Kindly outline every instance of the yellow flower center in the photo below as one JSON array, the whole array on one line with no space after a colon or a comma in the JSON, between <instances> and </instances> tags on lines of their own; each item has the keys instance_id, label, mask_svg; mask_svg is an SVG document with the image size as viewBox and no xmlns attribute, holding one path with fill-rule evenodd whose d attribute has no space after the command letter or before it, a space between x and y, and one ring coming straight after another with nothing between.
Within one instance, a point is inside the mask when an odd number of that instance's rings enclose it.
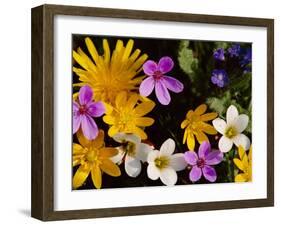
<instances>
[{"instance_id":1,"label":"yellow flower center","mask_svg":"<svg viewBox=\"0 0 281 226\"><path fill-rule=\"evenodd\" d=\"M236 136L237 135L237 131L236 128L232 127L231 127L227 128L227 129L225 133L225 136L228 138L232 138Z\"/></svg>"},{"instance_id":2,"label":"yellow flower center","mask_svg":"<svg viewBox=\"0 0 281 226\"><path fill-rule=\"evenodd\" d=\"M124 141L122 147L123 145L123 148L129 156L134 157L136 154L136 144L132 142L126 141Z\"/></svg>"},{"instance_id":3,"label":"yellow flower center","mask_svg":"<svg viewBox=\"0 0 281 226\"><path fill-rule=\"evenodd\" d=\"M160 170L168 167L169 163L169 158L165 156L161 156L157 158L154 160L154 162L156 167L160 169Z\"/></svg>"},{"instance_id":4,"label":"yellow flower center","mask_svg":"<svg viewBox=\"0 0 281 226\"><path fill-rule=\"evenodd\" d=\"M86 155L86 157L85 155L87 161L93 163L97 163L101 162L99 160L99 150L97 149L89 149L89 150Z\"/></svg>"},{"instance_id":5,"label":"yellow flower center","mask_svg":"<svg viewBox=\"0 0 281 226\"><path fill-rule=\"evenodd\" d=\"M120 131L125 131L131 127L129 126L133 123L134 117L135 116L129 113L124 111L124 112L121 111L120 113L118 125L119 125Z\"/></svg>"}]
</instances>

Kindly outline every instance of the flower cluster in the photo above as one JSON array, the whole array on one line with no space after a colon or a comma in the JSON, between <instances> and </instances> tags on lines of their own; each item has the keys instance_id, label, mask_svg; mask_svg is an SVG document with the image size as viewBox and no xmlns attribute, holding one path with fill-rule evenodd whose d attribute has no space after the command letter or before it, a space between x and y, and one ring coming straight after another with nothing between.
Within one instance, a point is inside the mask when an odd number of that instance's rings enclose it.
<instances>
[{"instance_id":1,"label":"flower cluster","mask_svg":"<svg viewBox=\"0 0 281 226\"><path fill-rule=\"evenodd\" d=\"M217 65L221 65L220 61L221 62L226 61L229 59L233 59L238 61L240 66L242 70L243 69L244 73L251 72L251 68L249 65L251 64L252 58L252 50L249 48L243 49L238 43L231 45L228 49L220 48L215 49L213 55L214 59L220 64ZM225 69L221 68L219 69L215 69L212 71L211 82L215 85L220 88L226 87L229 83L230 82L229 75L229 74Z\"/></svg>"},{"instance_id":2,"label":"flower cluster","mask_svg":"<svg viewBox=\"0 0 281 226\"><path fill-rule=\"evenodd\" d=\"M193 106L193 101L188 106L180 106L188 109L174 126L179 130L180 136L167 127L167 133L171 135L161 136L155 135L159 141L154 144L152 138L159 124L163 123L156 113L159 108L168 115L176 96L185 93L184 77L178 74L175 62L171 56L165 55L156 60L149 58L147 54L142 54L140 49L134 49L134 40L130 39L125 45L121 39L117 40L115 47L112 51L107 39L102 40L103 53L101 55L90 37L85 37L85 44L89 55L80 48L73 51L74 66L72 71L77 75L75 79L72 108L73 114L73 165L74 171L72 183L73 189L80 189L87 183L98 189L106 185L106 178L127 177L131 180L138 178L147 178L146 183L158 182L168 186L179 184L215 182L219 178L218 168L231 161L235 167L234 182L252 181L252 153L251 142L246 132L249 122L249 117L245 114L239 114L237 107L232 104L227 105L226 116L220 112L210 108L210 104L203 103L198 106ZM238 58L241 66L246 69L251 62L251 50L243 51L239 44L235 44L227 49L219 48L213 52L213 58L219 62L224 62L231 58ZM225 68L213 69L211 80L213 84L220 88L226 87L231 82ZM184 178L179 179L179 175L185 175ZM229 153L233 154L231 159Z\"/></svg>"}]
</instances>

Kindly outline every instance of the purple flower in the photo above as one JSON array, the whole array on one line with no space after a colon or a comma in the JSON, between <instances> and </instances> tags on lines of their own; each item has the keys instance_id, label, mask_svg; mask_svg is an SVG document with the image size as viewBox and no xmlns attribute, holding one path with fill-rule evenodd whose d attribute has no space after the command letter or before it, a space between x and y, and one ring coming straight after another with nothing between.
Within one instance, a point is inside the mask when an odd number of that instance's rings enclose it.
<instances>
[{"instance_id":1,"label":"purple flower","mask_svg":"<svg viewBox=\"0 0 281 226\"><path fill-rule=\"evenodd\" d=\"M240 63L242 67L247 65L248 64L252 62L252 52L251 48L248 48L246 49L241 61L240 62Z\"/></svg>"},{"instance_id":2,"label":"purple flower","mask_svg":"<svg viewBox=\"0 0 281 226\"><path fill-rule=\"evenodd\" d=\"M166 56L161 58L158 64L155 62L151 60L146 61L143 66L144 73L149 76L147 78L143 80L140 86L139 90L141 95L146 97L150 95L155 87L155 90L156 96L160 103L164 105L168 105L170 103L171 99L170 95L168 90L177 93L181 92L184 88L182 83L176 79L172 77L164 75L168 72L171 71L174 65L173 61L170 57Z\"/></svg>"},{"instance_id":3,"label":"purple flower","mask_svg":"<svg viewBox=\"0 0 281 226\"><path fill-rule=\"evenodd\" d=\"M230 57L238 57L240 52L240 45L239 44L236 44L232 45L228 50L229 55L230 53Z\"/></svg>"},{"instance_id":4,"label":"purple flower","mask_svg":"<svg viewBox=\"0 0 281 226\"><path fill-rule=\"evenodd\" d=\"M221 69L222 70L216 69L214 69L212 73L212 75L211 79L212 83L216 85L221 88L225 86L229 83L229 79L225 70Z\"/></svg>"},{"instance_id":5,"label":"purple flower","mask_svg":"<svg viewBox=\"0 0 281 226\"><path fill-rule=\"evenodd\" d=\"M209 142L204 141L200 146L199 149L198 154L194 151L188 151L184 153L184 157L187 163L192 166L192 168L189 175L189 179L193 182L194 182L198 181L202 176L202 172L204 176L208 181L212 182L216 181L217 177L217 175L215 169L211 166L219 164L223 159L223 154L221 151L217 150L211 150L211 147Z\"/></svg>"},{"instance_id":6,"label":"purple flower","mask_svg":"<svg viewBox=\"0 0 281 226\"><path fill-rule=\"evenodd\" d=\"M225 59L224 53L224 49L223 48L219 48L215 50L213 54L213 57L217 60L224 61Z\"/></svg>"},{"instance_id":7,"label":"purple flower","mask_svg":"<svg viewBox=\"0 0 281 226\"><path fill-rule=\"evenodd\" d=\"M105 112L105 108L103 103L99 101L100 102L93 102L92 100L93 94L92 89L88 86L84 86L80 88L78 99L79 99L79 103L73 101L73 134L77 132L81 126L82 131L84 135L88 140L92 140L96 138L98 134L98 128L93 118L91 117L98 117L102 116Z\"/></svg>"}]
</instances>

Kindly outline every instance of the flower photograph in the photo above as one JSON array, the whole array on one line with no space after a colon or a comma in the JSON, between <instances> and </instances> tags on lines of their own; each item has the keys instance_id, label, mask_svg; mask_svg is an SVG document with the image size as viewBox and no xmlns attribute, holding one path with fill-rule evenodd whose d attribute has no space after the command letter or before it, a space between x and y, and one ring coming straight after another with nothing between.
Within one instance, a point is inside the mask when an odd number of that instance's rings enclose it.
<instances>
[{"instance_id":1,"label":"flower photograph","mask_svg":"<svg viewBox=\"0 0 281 226\"><path fill-rule=\"evenodd\" d=\"M206 41L106 36L72 34L72 124L73 141L72 150L72 189L76 190L157 186L168 186L225 183L243 183L252 181L252 150L252 115L252 44L243 42Z\"/></svg>"}]
</instances>

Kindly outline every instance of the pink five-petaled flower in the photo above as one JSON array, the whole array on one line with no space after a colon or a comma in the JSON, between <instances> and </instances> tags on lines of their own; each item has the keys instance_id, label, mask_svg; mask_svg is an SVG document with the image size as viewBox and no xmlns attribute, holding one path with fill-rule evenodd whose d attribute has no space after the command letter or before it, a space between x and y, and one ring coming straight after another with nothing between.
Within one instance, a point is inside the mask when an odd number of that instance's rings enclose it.
<instances>
[{"instance_id":1,"label":"pink five-petaled flower","mask_svg":"<svg viewBox=\"0 0 281 226\"><path fill-rule=\"evenodd\" d=\"M80 126L84 135L88 140L92 140L96 138L98 134L98 129L97 125L92 117L98 117L102 116L105 112L105 107L103 103L99 101L100 102L94 102L92 101L93 93L92 89L88 86L84 86L80 88L78 99L80 101L78 102L73 101L73 134L75 133L79 130Z\"/></svg>"},{"instance_id":2,"label":"pink five-petaled flower","mask_svg":"<svg viewBox=\"0 0 281 226\"><path fill-rule=\"evenodd\" d=\"M223 159L223 154L221 151L217 150L211 150L211 147L209 142L204 141L199 147L198 156L196 152L192 151L185 152L184 157L187 163L192 166L192 168L189 175L189 179L193 182L194 182L198 181L202 176L202 172L204 176L208 181L212 182L216 181L217 175L215 169L211 166L219 164Z\"/></svg>"},{"instance_id":3,"label":"pink five-petaled flower","mask_svg":"<svg viewBox=\"0 0 281 226\"><path fill-rule=\"evenodd\" d=\"M144 73L149 76L147 78L143 80L140 86L139 90L141 95L146 97L150 95L155 87L156 96L160 103L164 105L168 105L170 103L171 99L168 89L169 90L173 92L178 93L182 91L184 87L182 83L176 79L172 77L164 75L168 72L171 71L174 65L173 61L170 57L166 56L161 58L158 64L155 62L151 60L146 61L143 66Z\"/></svg>"}]
</instances>

